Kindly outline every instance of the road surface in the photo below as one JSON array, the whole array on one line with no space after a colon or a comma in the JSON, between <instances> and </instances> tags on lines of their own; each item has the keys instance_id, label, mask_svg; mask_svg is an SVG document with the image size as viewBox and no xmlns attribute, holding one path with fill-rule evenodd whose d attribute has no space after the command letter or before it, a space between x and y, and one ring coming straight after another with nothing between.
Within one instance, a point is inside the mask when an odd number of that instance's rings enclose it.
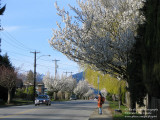
<instances>
[{"instance_id":1,"label":"road surface","mask_svg":"<svg viewBox=\"0 0 160 120\"><path fill-rule=\"evenodd\" d=\"M97 106L97 105L96 101L90 100L72 100L74 101L56 102L52 102L52 105L50 106L41 105L39 106L30 105L18 106L14 106L10 107L0 108L0 120L88 120L90 115L91 115Z\"/></svg>"}]
</instances>

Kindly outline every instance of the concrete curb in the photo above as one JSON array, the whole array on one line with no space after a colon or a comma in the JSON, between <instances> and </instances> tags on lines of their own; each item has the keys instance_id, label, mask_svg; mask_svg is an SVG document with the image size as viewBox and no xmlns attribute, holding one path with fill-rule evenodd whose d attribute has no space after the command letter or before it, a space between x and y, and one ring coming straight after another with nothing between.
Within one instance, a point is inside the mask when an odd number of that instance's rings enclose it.
<instances>
[{"instance_id":1,"label":"concrete curb","mask_svg":"<svg viewBox=\"0 0 160 120\"><path fill-rule=\"evenodd\" d=\"M109 105L108 102L105 102L102 107L102 115L99 115L98 112L98 108L95 109L95 110L90 116L89 120L112 120L112 114L108 109Z\"/></svg>"}]
</instances>

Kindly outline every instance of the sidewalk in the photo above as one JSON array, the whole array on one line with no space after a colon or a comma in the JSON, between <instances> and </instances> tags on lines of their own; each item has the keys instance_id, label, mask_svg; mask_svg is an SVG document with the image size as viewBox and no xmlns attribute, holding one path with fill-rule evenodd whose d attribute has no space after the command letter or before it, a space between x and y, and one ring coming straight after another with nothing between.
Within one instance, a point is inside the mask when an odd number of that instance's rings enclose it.
<instances>
[{"instance_id":1,"label":"sidewalk","mask_svg":"<svg viewBox=\"0 0 160 120\"><path fill-rule=\"evenodd\" d=\"M98 112L98 108L96 108L96 109L90 116L89 120L112 120L112 115L110 111L108 110L108 106L109 106L108 102L106 102L103 104L102 111L102 115L99 115Z\"/></svg>"}]
</instances>

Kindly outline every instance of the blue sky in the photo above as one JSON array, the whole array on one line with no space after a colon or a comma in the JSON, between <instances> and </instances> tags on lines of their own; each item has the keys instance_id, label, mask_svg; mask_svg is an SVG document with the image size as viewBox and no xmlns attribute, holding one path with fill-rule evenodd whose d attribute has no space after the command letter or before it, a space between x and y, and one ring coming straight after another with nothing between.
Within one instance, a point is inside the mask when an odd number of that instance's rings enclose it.
<instances>
[{"instance_id":1,"label":"blue sky","mask_svg":"<svg viewBox=\"0 0 160 120\"><path fill-rule=\"evenodd\" d=\"M60 75L64 72L68 71L69 72L77 73L81 71L78 66L75 62L71 61L65 56L59 52L50 47L48 41L52 36L52 28L54 29L58 28L56 24L56 21L61 22L61 18L56 14L57 12L54 5L55 1L56 0L1 0L2 4L2 7L5 3L6 5L6 10L3 16L0 16L1 20L1 24L4 30L2 31L1 31L0 35L2 39L1 47L2 51L2 55L6 53L7 53L13 65L20 68L19 72L25 72L29 70L33 70L33 68L34 54L30 53L36 50L37 51L41 53L37 54L37 58L39 57L41 58L37 59L37 72L45 74L48 70L49 71L54 75L54 67L55 69L54 63L52 60L56 59L60 60L58 63L59 69L58 67L58 72ZM66 9L70 11L68 4L75 6L77 5L76 0L57 0L58 5L62 8L64 7ZM41 57L40 56L44 55L48 55L49 53L52 57L45 56Z\"/></svg>"}]
</instances>

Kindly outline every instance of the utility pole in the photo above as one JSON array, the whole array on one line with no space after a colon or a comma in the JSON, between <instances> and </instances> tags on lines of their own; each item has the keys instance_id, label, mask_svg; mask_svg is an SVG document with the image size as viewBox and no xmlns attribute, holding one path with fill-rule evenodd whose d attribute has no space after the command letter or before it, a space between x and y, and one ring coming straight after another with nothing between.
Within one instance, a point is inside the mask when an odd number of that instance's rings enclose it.
<instances>
[{"instance_id":1,"label":"utility pole","mask_svg":"<svg viewBox=\"0 0 160 120\"><path fill-rule=\"evenodd\" d=\"M71 73L71 77L73 72L69 72Z\"/></svg>"},{"instance_id":2,"label":"utility pole","mask_svg":"<svg viewBox=\"0 0 160 120\"><path fill-rule=\"evenodd\" d=\"M72 77L72 73L74 72L69 72L67 73L71 73L71 77Z\"/></svg>"},{"instance_id":3,"label":"utility pole","mask_svg":"<svg viewBox=\"0 0 160 120\"><path fill-rule=\"evenodd\" d=\"M51 61L55 61L55 80L56 78L57 73L57 69L58 67L57 62L61 60L55 60L57 59Z\"/></svg>"},{"instance_id":4,"label":"utility pole","mask_svg":"<svg viewBox=\"0 0 160 120\"><path fill-rule=\"evenodd\" d=\"M99 75L98 77L98 81L97 79L98 87L98 96L99 94Z\"/></svg>"},{"instance_id":5,"label":"utility pole","mask_svg":"<svg viewBox=\"0 0 160 120\"><path fill-rule=\"evenodd\" d=\"M67 77L67 73L71 73L71 77L73 72L69 72L65 71L67 72L63 72L66 73L66 77Z\"/></svg>"},{"instance_id":6,"label":"utility pole","mask_svg":"<svg viewBox=\"0 0 160 120\"><path fill-rule=\"evenodd\" d=\"M66 73L66 77L67 77L67 73L69 72L65 71L67 72L63 72Z\"/></svg>"},{"instance_id":7,"label":"utility pole","mask_svg":"<svg viewBox=\"0 0 160 120\"><path fill-rule=\"evenodd\" d=\"M36 54L41 52L35 52L37 51L33 52L29 52L34 54L34 98L33 102L34 102L36 93Z\"/></svg>"}]
</instances>

